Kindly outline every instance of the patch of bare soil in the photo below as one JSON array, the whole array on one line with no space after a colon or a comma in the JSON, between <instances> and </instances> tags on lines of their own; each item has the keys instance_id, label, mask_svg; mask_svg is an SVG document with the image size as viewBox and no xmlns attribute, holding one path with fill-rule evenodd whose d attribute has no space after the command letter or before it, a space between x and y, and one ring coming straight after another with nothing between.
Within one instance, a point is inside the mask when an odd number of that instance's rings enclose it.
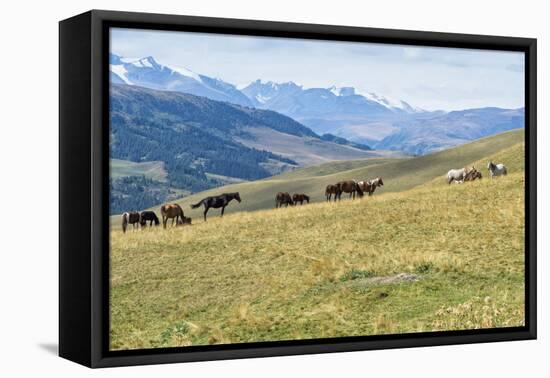
<instances>
[{"instance_id":1,"label":"patch of bare soil","mask_svg":"<svg viewBox=\"0 0 550 378\"><path fill-rule=\"evenodd\" d=\"M349 287L361 287L381 285L393 284L405 282L415 282L421 279L421 276L416 274L410 273L400 273L395 275L387 276L383 276L366 278L354 280L347 283Z\"/></svg>"}]
</instances>

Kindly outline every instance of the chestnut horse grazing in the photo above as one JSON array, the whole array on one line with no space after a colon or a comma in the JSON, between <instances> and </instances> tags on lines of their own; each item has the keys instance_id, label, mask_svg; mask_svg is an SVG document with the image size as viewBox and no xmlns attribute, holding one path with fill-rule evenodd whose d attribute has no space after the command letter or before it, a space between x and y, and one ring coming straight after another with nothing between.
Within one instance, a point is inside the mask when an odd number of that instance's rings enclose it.
<instances>
[{"instance_id":1,"label":"chestnut horse grazing","mask_svg":"<svg viewBox=\"0 0 550 378\"><path fill-rule=\"evenodd\" d=\"M184 213L182 209L178 204L175 203L173 204L162 205L160 209L163 223L163 227L166 229L167 222L171 217L172 221L172 227L174 224L174 219L176 222L176 226L177 226L179 219L183 219L184 217Z\"/></svg>"},{"instance_id":2,"label":"chestnut horse grazing","mask_svg":"<svg viewBox=\"0 0 550 378\"><path fill-rule=\"evenodd\" d=\"M301 206L305 200L309 205L310 197L305 194L294 194L292 197L294 204L297 204L299 201Z\"/></svg>"},{"instance_id":3,"label":"chestnut horse grazing","mask_svg":"<svg viewBox=\"0 0 550 378\"><path fill-rule=\"evenodd\" d=\"M223 216L225 207L228 205L231 200L236 199L240 204L241 200L238 191L233 193L226 193L216 196L207 197L203 199L196 204L191 205L192 210L193 209L197 208L203 204L205 209L204 212L204 219L206 222L206 214L210 208L222 208L221 213L222 218Z\"/></svg>"},{"instance_id":4,"label":"chestnut horse grazing","mask_svg":"<svg viewBox=\"0 0 550 378\"><path fill-rule=\"evenodd\" d=\"M294 203L289 193L287 192L278 192L276 196L276 208L282 207L284 204L286 208L289 204L293 207Z\"/></svg>"},{"instance_id":5,"label":"chestnut horse grazing","mask_svg":"<svg viewBox=\"0 0 550 378\"><path fill-rule=\"evenodd\" d=\"M333 194L334 194L334 201L336 201L339 191L338 186L330 184L328 185L327 186L325 192L326 199L330 202L331 199Z\"/></svg>"},{"instance_id":6,"label":"chestnut horse grazing","mask_svg":"<svg viewBox=\"0 0 550 378\"><path fill-rule=\"evenodd\" d=\"M123 233L125 233L127 228L128 224L132 224L134 229L138 226L139 226L140 220L140 214L137 212L126 212L122 214L122 227Z\"/></svg>"},{"instance_id":7,"label":"chestnut horse grazing","mask_svg":"<svg viewBox=\"0 0 550 378\"><path fill-rule=\"evenodd\" d=\"M336 186L338 187L338 192L336 196L336 198L340 201L342 192L345 192L350 194L350 198L356 199L355 198L356 194L356 192L359 197L363 197L363 191L354 180L349 180L345 181L337 182Z\"/></svg>"}]
</instances>

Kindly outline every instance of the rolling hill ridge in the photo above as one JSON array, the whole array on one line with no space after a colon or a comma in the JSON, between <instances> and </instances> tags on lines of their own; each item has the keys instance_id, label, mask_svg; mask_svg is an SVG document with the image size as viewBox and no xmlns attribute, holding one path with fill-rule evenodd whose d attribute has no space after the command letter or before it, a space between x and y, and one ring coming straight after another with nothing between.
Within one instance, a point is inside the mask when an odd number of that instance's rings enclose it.
<instances>
[{"instance_id":1,"label":"rolling hill ridge","mask_svg":"<svg viewBox=\"0 0 550 378\"><path fill-rule=\"evenodd\" d=\"M242 212L273 208L275 204L275 196L277 192L303 193L310 195L312 202L325 202L324 192L326 185L349 179L362 180L381 176L384 181L384 186L377 189L375 196L385 193L405 191L435 180L444 183L447 171L453 168L459 168L477 162L477 167L486 176L486 162L479 160L521 145L524 140L524 130L514 130L449 149L431 154L417 157L383 158L334 162L300 169L257 181L234 184L197 193L176 200L183 208L186 216L191 216L194 222L202 222L202 209L190 209L190 205L207 196L238 191L243 199L242 203L233 203L226 208L226 213ZM511 165L512 170L523 169L523 165ZM523 159L522 152L517 149L519 157L514 160ZM220 211L211 210L211 215L218 216ZM111 219L118 224L118 216ZM158 207L150 208L158 213Z\"/></svg>"}]
</instances>

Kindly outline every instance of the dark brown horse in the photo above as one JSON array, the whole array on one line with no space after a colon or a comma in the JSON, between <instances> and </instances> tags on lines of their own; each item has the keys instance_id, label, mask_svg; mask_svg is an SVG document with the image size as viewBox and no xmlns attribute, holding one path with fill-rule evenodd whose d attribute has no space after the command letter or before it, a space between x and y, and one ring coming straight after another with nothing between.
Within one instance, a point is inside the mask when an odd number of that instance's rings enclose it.
<instances>
[{"instance_id":1,"label":"dark brown horse","mask_svg":"<svg viewBox=\"0 0 550 378\"><path fill-rule=\"evenodd\" d=\"M149 226L152 226L153 222L157 227L160 224L159 219L155 213L156 212L150 211L142 211L140 215L140 223L142 227L146 227L147 225L148 220L149 222Z\"/></svg>"},{"instance_id":2,"label":"dark brown horse","mask_svg":"<svg viewBox=\"0 0 550 378\"><path fill-rule=\"evenodd\" d=\"M241 200L240 195L237 191L233 193L226 193L216 196L207 197L203 199L196 204L192 204L191 207L193 209L197 208L203 204L205 209L204 212L204 219L206 222L206 215L210 208L221 208L221 216L223 217L224 212L225 208L231 200L236 199L240 204Z\"/></svg>"},{"instance_id":3,"label":"dark brown horse","mask_svg":"<svg viewBox=\"0 0 550 378\"><path fill-rule=\"evenodd\" d=\"M295 194L291 197L293 201L296 206L299 201L301 206L305 200L309 205L310 197L305 194Z\"/></svg>"},{"instance_id":4,"label":"dark brown horse","mask_svg":"<svg viewBox=\"0 0 550 378\"><path fill-rule=\"evenodd\" d=\"M350 198L356 199L355 198L356 194L356 192L359 197L363 197L363 192L362 190L354 180L349 180L345 181L337 182L336 186L338 187L338 192L336 196L339 201L341 199L341 195L343 192L348 193L350 194Z\"/></svg>"},{"instance_id":5,"label":"dark brown horse","mask_svg":"<svg viewBox=\"0 0 550 378\"><path fill-rule=\"evenodd\" d=\"M173 204L162 205L160 210L161 212L163 227L166 228L167 222L167 220L171 218L172 220L172 226L174 226L174 219L176 222L176 226L178 223L179 219L183 219L184 217L184 213L182 209L178 204L175 203Z\"/></svg>"},{"instance_id":6,"label":"dark brown horse","mask_svg":"<svg viewBox=\"0 0 550 378\"><path fill-rule=\"evenodd\" d=\"M139 227L140 219L140 214L137 212L126 212L122 214L122 227L123 233L125 233L127 228L128 224L132 224L133 228Z\"/></svg>"},{"instance_id":7,"label":"dark brown horse","mask_svg":"<svg viewBox=\"0 0 550 378\"><path fill-rule=\"evenodd\" d=\"M282 207L284 204L286 208L289 205L294 205L294 203L289 193L287 192L278 192L276 196L276 208Z\"/></svg>"},{"instance_id":8,"label":"dark brown horse","mask_svg":"<svg viewBox=\"0 0 550 378\"><path fill-rule=\"evenodd\" d=\"M331 199L333 194L334 194L334 202L337 199L339 192L338 186L336 185L328 184L325 191L326 200L330 202Z\"/></svg>"}]
</instances>

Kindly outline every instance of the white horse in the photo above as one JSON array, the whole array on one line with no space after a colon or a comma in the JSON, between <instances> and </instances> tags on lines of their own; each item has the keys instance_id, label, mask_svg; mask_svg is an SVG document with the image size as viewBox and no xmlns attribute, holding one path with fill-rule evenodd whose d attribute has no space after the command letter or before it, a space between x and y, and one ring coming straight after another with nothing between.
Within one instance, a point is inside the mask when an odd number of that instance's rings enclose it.
<instances>
[{"instance_id":1,"label":"white horse","mask_svg":"<svg viewBox=\"0 0 550 378\"><path fill-rule=\"evenodd\" d=\"M448 184L450 184L454 181L458 183L462 183L464 182L466 178L468 173L466 168L463 168L459 169L453 169L449 170L447 174L447 178Z\"/></svg>"},{"instance_id":2,"label":"white horse","mask_svg":"<svg viewBox=\"0 0 550 378\"><path fill-rule=\"evenodd\" d=\"M491 178L495 176L507 175L507 169L505 165L503 164L495 164L491 161L487 164L487 168L489 171Z\"/></svg>"}]
</instances>

